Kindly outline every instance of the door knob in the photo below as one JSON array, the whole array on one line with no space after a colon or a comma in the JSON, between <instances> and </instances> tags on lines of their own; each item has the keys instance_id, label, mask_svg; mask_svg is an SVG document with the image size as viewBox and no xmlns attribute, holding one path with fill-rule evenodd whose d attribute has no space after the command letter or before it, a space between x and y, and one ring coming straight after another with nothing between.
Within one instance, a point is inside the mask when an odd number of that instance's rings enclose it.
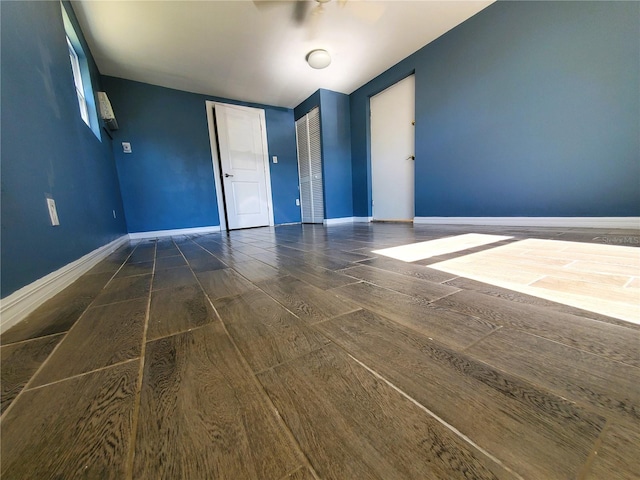
<instances>
[{"instance_id":1,"label":"door knob","mask_svg":"<svg viewBox=\"0 0 640 480\"><path fill-rule=\"evenodd\" d=\"M406 160L415 160L415 155L411 155L407 157Z\"/></svg>"},{"instance_id":2,"label":"door knob","mask_svg":"<svg viewBox=\"0 0 640 480\"><path fill-rule=\"evenodd\" d=\"M225 173L225 175L224 173L225 177L233 177L233 175L231 174Z\"/></svg>"}]
</instances>

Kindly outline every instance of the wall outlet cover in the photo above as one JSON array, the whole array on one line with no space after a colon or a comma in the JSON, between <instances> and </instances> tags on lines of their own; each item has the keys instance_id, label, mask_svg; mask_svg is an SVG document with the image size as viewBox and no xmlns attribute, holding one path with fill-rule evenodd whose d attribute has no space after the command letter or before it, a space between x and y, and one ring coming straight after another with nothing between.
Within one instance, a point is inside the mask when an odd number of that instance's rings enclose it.
<instances>
[{"instance_id":1,"label":"wall outlet cover","mask_svg":"<svg viewBox=\"0 0 640 480\"><path fill-rule=\"evenodd\" d=\"M47 197L46 199L52 227L53 226L58 226L60 225L56 207L54 199L52 198Z\"/></svg>"},{"instance_id":2,"label":"wall outlet cover","mask_svg":"<svg viewBox=\"0 0 640 480\"><path fill-rule=\"evenodd\" d=\"M123 153L132 153L132 150L130 142L122 142Z\"/></svg>"}]
</instances>

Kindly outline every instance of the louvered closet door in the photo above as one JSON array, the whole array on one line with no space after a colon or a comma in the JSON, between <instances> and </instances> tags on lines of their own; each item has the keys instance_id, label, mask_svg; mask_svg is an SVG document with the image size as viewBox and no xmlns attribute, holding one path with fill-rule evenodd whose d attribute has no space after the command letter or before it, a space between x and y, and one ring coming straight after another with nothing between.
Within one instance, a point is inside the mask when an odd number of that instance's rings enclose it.
<instances>
[{"instance_id":1,"label":"louvered closet door","mask_svg":"<svg viewBox=\"0 0 640 480\"><path fill-rule=\"evenodd\" d=\"M296 122L296 127L300 189L302 223L322 223L324 218L322 172L319 109L315 108Z\"/></svg>"},{"instance_id":2,"label":"louvered closet door","mask_svg":"<svg viewBox=\"0 0 640 480\"><path fill-rule=\"evenodd\" d=\"M299 181L300 191L300 198L302 223L312 223L311 186L311 178L309 162L309 144L308 139L307 116L300 118L296 123L297 146L298 154Z\"/></svg>"}]
</instances>

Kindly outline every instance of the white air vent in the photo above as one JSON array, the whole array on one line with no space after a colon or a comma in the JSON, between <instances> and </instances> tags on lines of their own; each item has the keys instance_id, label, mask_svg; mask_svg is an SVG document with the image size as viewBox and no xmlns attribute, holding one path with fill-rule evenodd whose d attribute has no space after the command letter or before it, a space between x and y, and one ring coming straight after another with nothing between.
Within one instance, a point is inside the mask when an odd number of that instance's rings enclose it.
<instances>
[{"instance_id":1,"label":"white air vent","mask_svg":"<svg viewBox=\"0 0 640 480\"><path fill-rule=\"evenodd\" d=\"M113 111L111 104L107 95L105 92L97 92L99 104L99 108L101 117L104 121L106 126L111 130L118 130L118 124Z\"/></svg>"}]
</instances>

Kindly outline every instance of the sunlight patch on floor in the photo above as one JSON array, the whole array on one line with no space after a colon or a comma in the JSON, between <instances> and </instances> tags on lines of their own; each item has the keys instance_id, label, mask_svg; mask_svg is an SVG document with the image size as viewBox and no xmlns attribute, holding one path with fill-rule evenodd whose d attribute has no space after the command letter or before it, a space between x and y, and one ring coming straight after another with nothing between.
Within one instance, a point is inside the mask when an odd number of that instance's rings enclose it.
<instances>
[{"instance_id":1,"label":"sunlight patch on floor","mask_svg":"<svg viewBox=\"0 0 640 480\"><path fill-rule=\"evenodd\" d=\"M434 269L594 312L640 324L640 248L539 239L527 239L480 252L429 265Z\"/></svg>"},{"instance_id":2,"label":"sunlight patch on floor","mask_svg":"<svg viewBox=\"0 0 640 480\"><path fill-rule=\"evenodd\" d=\"M470 233L461 235L405 245L373 251L373 253L382 255L407 262L411 262L468 249L512 238L511 236L506 236Z\"/></svg>"}]
</instances>

